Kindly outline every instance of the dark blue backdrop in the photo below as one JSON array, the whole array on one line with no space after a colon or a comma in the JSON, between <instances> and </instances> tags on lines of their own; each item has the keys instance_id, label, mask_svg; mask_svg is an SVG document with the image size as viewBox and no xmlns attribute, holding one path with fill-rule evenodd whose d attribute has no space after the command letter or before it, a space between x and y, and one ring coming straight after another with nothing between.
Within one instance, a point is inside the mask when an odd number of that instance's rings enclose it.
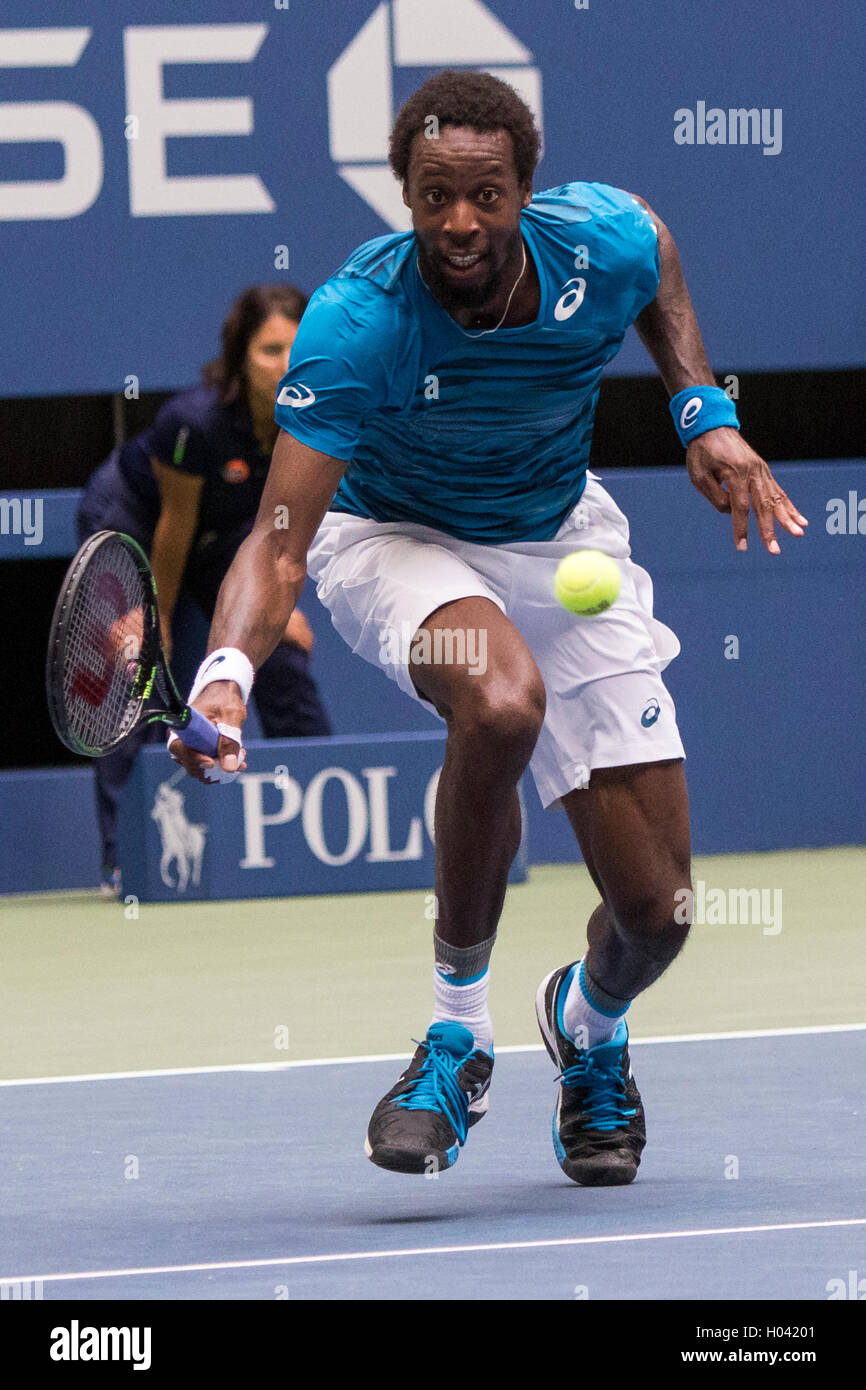
<instances>
[{"instance_id":1,"label":"dark blue backdrop","mask_svg":"<svg viewBox=\"0 0 866 1390\"><path fill-rule=\"evenodd\" d=\"M247 283L285 278L312 290L358 242L390 230L382 211L395 194L383 162L390 115L431 70L448 64L494 68L541 101L546 149L536 187L576 178L610 182L646 196L678 239L715 370L856 365L863 359L862 317L851 274L860 252L863 199L854 135L860 120L858 54L863 52L862 5L797 0L730 0L722 6L688 0L592 0L581 10L569 0L435 0L184 0L72 0L4 0L0 34L0 214L2 245L0 395L118 391L134 375L141 391L176 387L191 381L216 348L218 326L234 293ZM699 105L765 110L782 142L778 154L766 154L761 144L677 144L676 113ZM173 179L205 176L248 176L245 187L182 189ZM646 371L649 362L633 338L618 359L617 371ZM74 215L32 217L35 205L71 207L76 199L89 205ZM268 211L190 211L202 196L227 209L257 202ZM170 135L191 123L232 134ZM160 74L156 59L171 47L176 57ZM274 268L278 246L287 247L288 267ZM15 27L44 30L32 40L14 35ZM167 182L158 173L164 145ZM65 189L63 137L69 143Z\"/></svg>"}]
</instances>

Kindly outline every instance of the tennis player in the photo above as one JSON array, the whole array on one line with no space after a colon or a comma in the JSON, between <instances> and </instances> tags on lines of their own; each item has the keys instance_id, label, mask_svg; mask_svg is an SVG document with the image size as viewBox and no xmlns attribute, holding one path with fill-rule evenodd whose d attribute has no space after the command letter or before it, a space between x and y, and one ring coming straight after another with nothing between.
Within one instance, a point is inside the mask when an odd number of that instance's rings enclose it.
<instances>
[{"instance_id":1,"label":"tennis player","mask_svg":"<svg viewBox=\"0 0 866 1390\"><path fill-rule=\"evenodd\" d=\"M437 870L433 1020L408 1069L372 1112L365 1151L381 1167L418 1174L453 1165L470 1127L486 1113L494 1053L487 994L491 953L520 829L517 782L529 764L544 806L564 807L601 900L590 918L585 956L551 970L536 995L541 1034L560 1074L552 1141L561 1168L579 1184L625 1184L634 1179L645 1142L644 1112L629 1062L626 1016L631 1000L657 980L682 948L689 927L675 917L676 894L690 885L690 840L682 745L661 671L680 649L675 634L652 616L652 581L631 559L627 520L586 466L600 377L633 322L665 381L691 481L719 511L731 513L736 547L745 550L750 510L766 549L777 554L774 520L794 536L807 524L740 433L733 403L714 383L670 232L642 199L604 184L570 183L531 195L539 141L530 111L509 86L487 74L445 71L428 80L402 107L389 152L415 230L368 241L311 297L277 401L279 435L257 522L221 586L207 657L192 688L195 705L207 716L239 727L254 675L284 629L308 569L350 648L376 664L389 652L388 673L408 695L434 706L449 733L435 810ZM618 560L623 582L618 603L601 617L580 619L558 606L552 582L561 557L580 548L598 549ZM175 742L175 756L202 779L212 762ZM225 771L238 768L239 746L225 739L219 757ZM278 507L289 507L290 529L273 525Z\"/></svg>"}]
</instances>

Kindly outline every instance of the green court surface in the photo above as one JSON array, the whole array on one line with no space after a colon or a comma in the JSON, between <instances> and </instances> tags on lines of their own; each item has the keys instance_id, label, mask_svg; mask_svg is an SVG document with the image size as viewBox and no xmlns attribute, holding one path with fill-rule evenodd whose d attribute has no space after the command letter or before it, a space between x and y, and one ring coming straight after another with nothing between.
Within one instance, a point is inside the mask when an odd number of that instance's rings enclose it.
<instances>
[{"instance_id":1,"label":"green court surface","mask_svg":"<svg viewBox=\"0 0 866 1390\"><path fill-rule=\"evenodd\" d=\"M5 1079L412 1052L411 1037L424 1037L432 999L431 897L420 892L148 905L106 903L89 893L0 898L0 1077ZM666 976L633 1004L629 1021L633 1038L863 1022L866 975L863 928L866 893L866 847L696 858L692 878L705 884L706 922L695 924L685 950ZM552 968L582 954L585 923L598 898L581 864L534 867L526 884L510 887L493 962L491 1002L498 1047L539 1043L533 1008L537 982ZM743 899L731 898L730 890L762 889L772 918L711 924L713 902L748 917Z\"/></svg>"}]
</instances>

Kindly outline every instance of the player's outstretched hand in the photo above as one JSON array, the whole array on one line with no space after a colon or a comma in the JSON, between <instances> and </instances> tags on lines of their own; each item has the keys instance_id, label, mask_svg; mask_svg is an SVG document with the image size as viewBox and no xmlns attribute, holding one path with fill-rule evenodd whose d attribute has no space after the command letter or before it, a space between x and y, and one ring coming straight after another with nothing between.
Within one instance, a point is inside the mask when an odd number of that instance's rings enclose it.
<instances>
[{"instance_id":1,"label":"player's outstretched hand","mask_svg":"<svg viewBox=\"0 0 866 1390\"><path fill-rule=\"evenodd\" d=\"M752 449L735 429L722 427L701 434L689 444L686 453L686 466L691 481L719 512L732 514L734 542L738 550L746 550L750 509L754 512L762 542L770 553L780 553L774 525L775 520L792 535L801 536L809 522L800 513L774 478L766 462Z\"/></svg>"},{"instance_id":2,"label":"player's outstretched hand","mask_svg":"<svg viewBox=\"0 0 866 1390\"><path fill-rule=\"evenodd\" d=\"M170 742L170 751L172 758L197 780L210 784L218 780L227 779L246 768L245 751L238 741L227 737L221 732L219 743L218 761L222 779L214 774L215 760L190 748L183 743L181 734ZM246 716L246 709L235 681L216 681L208 684L192 705L212 722L240 731Z\"/></svg>"}]
</instances>

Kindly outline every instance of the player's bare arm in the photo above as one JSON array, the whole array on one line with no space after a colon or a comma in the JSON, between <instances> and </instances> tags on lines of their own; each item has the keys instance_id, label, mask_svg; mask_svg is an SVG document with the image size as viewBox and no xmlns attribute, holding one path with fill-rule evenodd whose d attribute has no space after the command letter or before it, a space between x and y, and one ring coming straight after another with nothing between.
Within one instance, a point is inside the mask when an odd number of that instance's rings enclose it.
<instances>
[{"instance_id":1,"label":"player's bare arm","mask_svg":"<svg viewBox=\"0 0 866 1390\"><path fill-rule=\"evenodd\" d=\"M281 429L276 444L255 525L230 566L220 590L208 644L208 652L228 646L242 651L257 670L282 639L306 579L306 553L338 486L346 464L306 446ZM193 703L209 720L240 728L247 714L240 690L235 681L217 681L209 683ZM202 781L213 761L177 742L172 745L172 753L191 775ZM220 764L227 773L239 769L238 746L227 739L220 740Z\"/></svg>"},{"instance_id":2,"label":"player's bare arm","mask_svg":"<svg viewBox=\"0 0 866 1390\"><path fill-rule=\"evenodd\" d=\"M775 520L792 535L801 536L807 523L773 476L766 462L750 447L735 428L722 427L706 431L687 445L686 467L692 483L718 511L732 515L734 541L738 550L746 550L750 508L755 514L761 539L769 553L780 553L774 525ZM660 260L660 280L657 295L635 320L635 327L659 371L670 396L689 387L716 385L706 354L673 236L643 198L633 195L651 215L658 233Z\"/></svg>"}]
</instances>

